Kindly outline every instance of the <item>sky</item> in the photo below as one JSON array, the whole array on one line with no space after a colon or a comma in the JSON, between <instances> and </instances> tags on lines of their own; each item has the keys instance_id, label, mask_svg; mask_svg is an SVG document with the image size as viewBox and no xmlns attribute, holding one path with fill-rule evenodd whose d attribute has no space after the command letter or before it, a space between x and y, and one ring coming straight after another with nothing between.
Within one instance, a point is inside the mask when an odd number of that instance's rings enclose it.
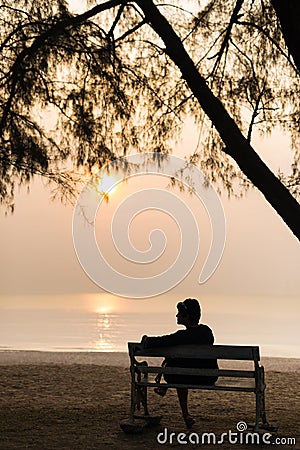
<instances>
[{"instance_id":1,"label":"sky","mask_svg":"<svg viewBox=\"0 0 300 450\"><path fill-rule=\"evenodd\" d=\"M194 267L189 275L172 291L179 295L191 294L234 297L245 296L299 296L300 290L299 267L300 260L299 245L297 240L280 218L259 192L252 190L241 199L228 199L224 194L221 198L226 218L226 245L220 265L208 282L200 286L197 281L210 245L210 229L203 207L197 198L192 198L186 193L175 192L189 205L198 221L200 232L200 251ZM1 295L11 295L69 294L101 291L98 287L87 277L77 260L72 241L72 205L63 206L59 201L52 201L50 189L37 179L31 184L29 193L23 188L16 197L16 209L14 214L5 217L2 210L0 225L2 239L0 259L1 263ZM170 217L154 211L139 215L133 227L134 244L142 250L148 246L148 233L158 226L165 227L169 240L164 262L157 261L159 270L168 265L177 252L176 245L176 227ZM96 235L107 255L113 256L113 245L109 243L110 221L116 206L139 188L142 181L139 177L135 177L128 183L118 187L108 203L104 203L98 212L96 224ZM259 142L267 157L272 148L273 167L280 163L280 153L287 145L287 139L275 137ZM162 188L167 185L165 177L144 177L144 187L151 186ZM178 148L178 154L189 147L190 134L186 132L186 137ZM124 267L124 259L113 258L111 262ZM149 274L149 268L138 266L138 271L144 270ZM156 269L152 263L154 273Z\"/></svg>"}]
</instances>

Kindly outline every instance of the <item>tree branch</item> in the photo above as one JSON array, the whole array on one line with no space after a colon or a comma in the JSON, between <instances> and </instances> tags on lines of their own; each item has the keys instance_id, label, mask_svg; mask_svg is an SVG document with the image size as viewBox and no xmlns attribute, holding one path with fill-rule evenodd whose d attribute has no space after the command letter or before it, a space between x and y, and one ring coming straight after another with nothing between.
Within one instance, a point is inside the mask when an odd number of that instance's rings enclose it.
<instances>
[{"instance_id":1,"label":"tree branch","mask_svg":"<svg viewBox=\"0 0 300 450\"><path fill-rule=\"evenodd\" d=\"M115 44L120 41L124 39L128 36L132 34L144 25L146 22L147 21L143 20L140 22L131 29L126 31L124 34L114 40L114 42Z\"/></svg>"},{"instance_id":2,"label":"tree branch","mask_svg":"<svg viewBox=\"0 0 300 450\"><path fill-rule=\"evenodd\" d=\"M255 125L255 120L259 113L259 105L263 96L265 87L265 82L264 85L259 94L257 98L254 106L252 115L248 130L247 139L249 142L250 144L254 123Z\"/></svg>"},{"instance_id":3,"label":"tree branch","mask_svg":"<svg viewBox=\"0 0 300 450\"><path fill-rule=\"evenodd\" d=\"M243 4L244 0L237 0L232 14L228 25L226 31L226 33L222 42L221 47L217 54L217 59L215 63L212 71L212 75L215 73L219 66L223 54L228 47L229 42L231 33L234 23L236 23L238 16L240 10Z\"/></svg>"},{"instance_id":4,"label":"tree branch","mask_svg":"<svg viewBox=\"0 0 300 450\"><path fill-rule=\"evenodd\" d=\"M97 5L90 10L77 16L72 16L57 22L49 29L35 39L31 46L26 48L19 53L12 68L12 73L11 77L12 81L9 98L6 103L0 125L0 135L3 132L16 90L18 81L19 72L22 64L27 57L31 56L41 48L49 38L63 33L66 28L79 26L90 18L101 12L119 5L127 3L127 0L110 0L103 4Z\"/></svg>"},{"instance_id":5,"label":"tree branch","mask_svg":"<svg viewBox=\"0 0 300 450\"><path fill-rule=\"evenodd\" d=\"M114 32L115 28L117 25L120 19L125 7L125 4L122 4L118 10L117 14L109 31L107 35L108 37L112 37Z\"/></svg>"},{"instance_id":6,"label":"tree branch","mask_svg":"<svg viewBox=\"0 0 300 450\"><path fill-rule=\"evenodd\" d=\"M299 30L300 12L300 5L299 0L271 0L270 2L275 10L277 18L279 19L280 24L282 33L287 47L289 52L292 56L294 62L298 69L298 73L300 73L300 34Z\"/></svg>"},{"instance_id":7,"label":"tree branch","mask_svg":"<svg viewBox=\"0 0 300 450\"><path fill-rule=\"evenodd\" d=\"M293 62L288 54L284 52L284 51L275 39L274 39L260 26L254 23L245 21L239 21L239 20L235 22L237 23L235 24L240 25L251 27L256 29L259 31L270 40L270 41L277 49L287 60L294 70L295 72L299 74L300 72L296 65Z\"/></svg>"},{"instance_id":8,"label":"tree branch","mask_svg":"<svg viewBox=\"0 0 300 450\"><path fill-rule=\"evenodd\" d=\"M224 151L229 155L233 157L243 172L263 194L267 200L274 208L297 237L300 241L300 206L288 190L271 171L256 153L242 133L221 102L213 93L207 85L204 78L200 74L196 68L192 60L186 51L179 37L170 24L157 8L154 4L152 0L136 0L139 6L143 11L148 22L154 30L164 42L166 47L166 52L180 70L183 77L199 102L204 111L212 121L225 145Z\"/></svg>"}]
</instances>

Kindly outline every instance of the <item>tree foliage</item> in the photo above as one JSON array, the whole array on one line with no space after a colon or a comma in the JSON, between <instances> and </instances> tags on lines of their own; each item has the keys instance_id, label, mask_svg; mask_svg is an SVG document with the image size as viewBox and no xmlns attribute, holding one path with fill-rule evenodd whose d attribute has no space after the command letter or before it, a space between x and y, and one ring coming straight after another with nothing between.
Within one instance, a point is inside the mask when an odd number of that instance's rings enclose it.
<instances>
[{"instance_id":1,"label":"tree foliage","mask_svg":"<svg viewBox=\"0 0 300 450\"><path fill-rule=\"evenodd\" d=\"M224 145L212 123L205 115L180 72L166 53L164 44L147 21L138 1L112 0L98 4L90 3L85 11L75 14L65 0L46 2L39 0L20 0L13 6L10 0L1 2L0 26L2 39L0 46L0 106L1 110L0 129L0 201L12 206L14 184L28 182L36 174L40 174L57 183L65 193L72 193L72 184L75 180L74 171L91 171L116 158L133 151L149 151L170 152L187 116L193 117L199 133L199 143L190 156L192 161L198 163L210 179L221 182L230 194L237 180L245 184L246 180L234 162L223 151ZM285 44L279 22L270 0L229 0L187 1L172 0L157 6L179 35L187 51L214 94L221 100L245 136L250 140L255 129L268 134L277 124L289 132L295 157L291 173L286 181L296 195L299 178L299 150L297 144L299 133L299 85L298 70Z\"/></svg>"}]
</instances>

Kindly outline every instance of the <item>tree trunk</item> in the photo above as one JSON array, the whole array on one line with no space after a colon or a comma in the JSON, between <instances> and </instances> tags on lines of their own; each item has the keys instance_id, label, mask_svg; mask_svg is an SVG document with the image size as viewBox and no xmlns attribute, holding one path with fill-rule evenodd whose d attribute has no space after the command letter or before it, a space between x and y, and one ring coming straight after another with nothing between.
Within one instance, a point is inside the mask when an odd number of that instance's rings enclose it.
<instances>
[{"instance_id":1,"label":"tree trunk","mask_svg":"<svg viewBox=\"0 0 300 450\"><path fill-rule=\"evenodd\" d=\"M275 10L277 16L280 22L281 28L285 42L288 48L289 52L292 56L295 64L300 72L300 30L299 26L300 22L300 0L270 0Z\"/></svg>"},{"instance_id":2,"label":"tree trunk","mask_svg":"<svg viewBox=\"0 0 300 450\"><path fill-rule=\"evenodd\" d=\"M139 6L144 12L146 20L163 41L166 47L165 51L181 71L182 75L204 111L208 116L219 133L226 147L224 151L236 161L242 171L263 194L268 201L282 218L295 235L300 239L300 206L288 190L270 170L260 158L243 135L234 121L230 116L219 99L215 96L207 85L205 79L200 75L193 62L186 51L180 39L175 32L170 24L154 5L152 0L137 0Z\"/></svg>"}]
</instances>

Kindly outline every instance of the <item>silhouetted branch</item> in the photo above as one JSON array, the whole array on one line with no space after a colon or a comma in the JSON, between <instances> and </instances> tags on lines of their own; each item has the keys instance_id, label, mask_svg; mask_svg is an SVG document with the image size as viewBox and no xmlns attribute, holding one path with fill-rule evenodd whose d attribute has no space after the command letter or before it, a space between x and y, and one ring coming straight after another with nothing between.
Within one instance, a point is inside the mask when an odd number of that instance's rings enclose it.
<instances>
[{"instance_id":1,"label":"silhouetted branch","mask_svg":"<svg viewBox=\"0 0 300 450\"><path fill-rule=\"evenodd\" d=\"M241 8L244 2L244 0L237 0L232 14L228 25L226 29L225 36L221 44L220 50L218 52L214 57L218 56L217 57L217 59L212 70L211 76L212 75L217 71L221 60L224 53L228 47L231 34L233 26L236 22L239 16L238 15ZM212 59L213 57L209 58ZM226 57L225 60L226 62Z\"/></svg>"},{"instance_id":2,"label":"silhouetted branch","mask_svg":"<svg viewBox=\"0 0 300 450\"><path fill-rule=\"evenodd\" d=\"M27 57L32 57L35 52L44 45L48 38L57 35L62 34L66 28L80 25L90 18L106 10L127 2L124 0L110 0L105 3L96 6L90 10L77 16L72 16L57 22L45 32L36 38L29 48L27 47L19 53L11 70L11 76L9 77L12 81L10 90L10 94L5 106L0 124L0 134L2 134L16 91L17 84L22 64Z\"/></svg>"},{"instance_id":3,"label":"silhouetted branch","mask_svg":"<svg viewBox=\"0 0 300 450\"><path fill-rule=\"evenodd\" d=\"M249 22L245 21L239 21L239 20L235 22L238 25L246 26L254 28L261 32L277 49L284 57L289 63L296 73L300 73L298 69L291 59L289 55L285 52L275 39L274 39L260 26L254 23Z\"/></svg>"}]
</instances>

